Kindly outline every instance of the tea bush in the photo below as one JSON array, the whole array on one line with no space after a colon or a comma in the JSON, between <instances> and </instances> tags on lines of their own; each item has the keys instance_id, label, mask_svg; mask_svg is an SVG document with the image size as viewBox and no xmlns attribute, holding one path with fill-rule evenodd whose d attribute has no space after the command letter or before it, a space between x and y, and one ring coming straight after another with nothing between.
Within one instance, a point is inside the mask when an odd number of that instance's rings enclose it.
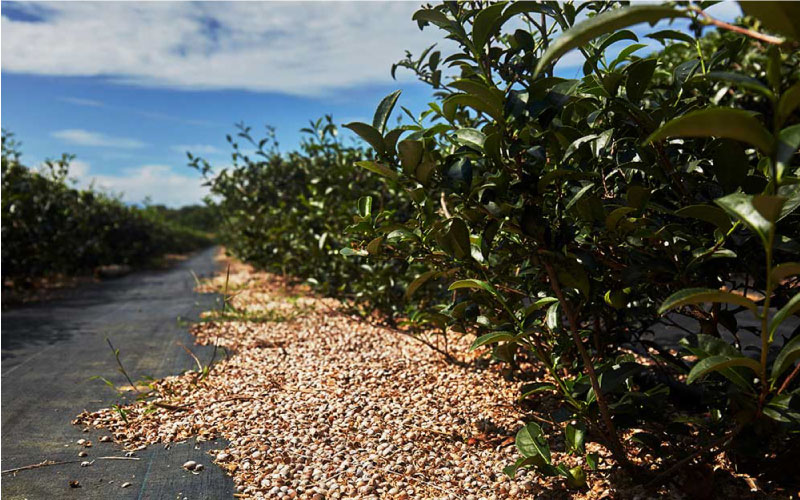
<instances>
[{"instance_id":1,"label":"tea bush","mask_svg":"<svg viewBox=\"0 0 800 500\"><path fill-rule=\"evenodd\" d=\"M70 187L68 181L70 156L66 155L55 161L47 161L43 171L33 170L21 164L18 145L11 135L4 132L2 140L2 273L4 284L8 279L15 285L29 284L32 279L57 274L73 275L92 272L98 266L114 264L141 266L167 253L184 253L213 243L208 233L168 222L160 215L150 210L128 206L117 200L92 190L81 190Z\"/></svg>"},{"instance_id":2,"label":"tea bush","mask_svg":"<svg viewBox=\"0 0 800 500\"><path fill-rule=\"evenodd\" d=\"M565 448L594 470L600 457L586 453L586 440L603 442L620 466L652 482L664 481L677 468L727 449L738 467L779 460L798 444L800 328L795 317L799 309L800 189L797 150L800 145L799 11L796 3L743 2L745 17L732 26L702 12L712 2L639 5L592 2L445 3L421 8L413 15L420 28L436 28L459 48L448 54L431 47L416 57L410 53L391 70L408 69L433 89L434 99L418 117L403 108L407 125L386 127L400 95L393 92L378 105L373 122L345 125L370 146L370 151L342 145L330 118L313 123L300 151L282 155L242 127L238 137L256 149L255 158L247 157L233 138L235 166L217 173L200 158L191 163L206 174L213 193L219 196L226 240L233 253L258 265L309 280L325 292L353 298L415 326L474 337L473 350L481 350L522 377L539 366L547 370L547 380L523 386L520 402L526 407L541 393L558 394L564 405L556 414L527 423L516 436L521 457L505 471L512 476L521 466L564 478L569 487L585 486L585 468L554 463L545 436L562 432ZM690 20L691 32L652 28L644 37L661 41L664 49L648 56L632 25L678 19ZM579 78L555 77L554 64L575 49L586 59ZM678 333L683 339L675 346L662 332ZM721 28L703 36L706 24ZM686 435L692 436L694 449L686 449Z\"/></svg>"}]
</instances>

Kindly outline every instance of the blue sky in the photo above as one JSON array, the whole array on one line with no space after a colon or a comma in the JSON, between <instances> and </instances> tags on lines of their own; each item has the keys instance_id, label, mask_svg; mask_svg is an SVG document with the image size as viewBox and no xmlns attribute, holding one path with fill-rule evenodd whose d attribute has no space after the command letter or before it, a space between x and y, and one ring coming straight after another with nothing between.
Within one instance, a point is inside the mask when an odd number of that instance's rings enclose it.
<instances>
[{"instance_id":1,"label":"blue sky","mask_svg":"<svg viewBox=\"0 0 800 500\"><path fill-rule=\"evenodd\" d=\"M419 2L262 3L190 3L186 2L58 3L2 2L2 125L23 142L23 161L31 166L67 151L78 155L72 171L80 186L93 185L122 195L125 201L139 203L148 195L154 202L177 206L199 201L205 193L198 176L186 166L186 148L201 155L217 166L229 164L229 149L224 138L240 120L260 132L265 124L275 125L282 152L294 148L307 121L330 112L337 122L369 121L380 98L394 90L403 88L402 104L417 112L425 108L430 89L413 81L409 73L399 69L397 82L389 74L391 64L403 57L406 48L416 54L435 41L446 50L437 30L430 27L421 32L411 18ZM714 7L719 18L732 19L739 10L734 4ZM567 56L561 70L571 77L579 60Z\"/></svg>"}]
</instances>

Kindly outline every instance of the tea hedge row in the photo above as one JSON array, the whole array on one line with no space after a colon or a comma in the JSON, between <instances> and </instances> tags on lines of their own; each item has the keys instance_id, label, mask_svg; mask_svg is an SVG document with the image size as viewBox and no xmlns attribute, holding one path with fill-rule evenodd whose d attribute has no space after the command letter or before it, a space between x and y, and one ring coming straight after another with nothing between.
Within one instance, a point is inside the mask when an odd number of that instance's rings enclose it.
<instances>
[{"instance_id":1,"label":"tea hedge row","mask_svg":"<svg viewBox=\"0 0 800 500\"><path fill-rule=\"evenodd\" d=\"M798 289L800 234L798 161L800 88L797 3L743 2L745 17L734 27L702 12L710 2L631 6L591 2L444 3L419 9L413 17L421 28L434 27L459 47L450 54L431 48L394 66L410 70L435 90L428 109L416 116L403 107L406 126L386 127L400 97L395 91L379 104L372 122L345 125L370 146L369 152L343 145L330 118L313 123L301 151L283 157L243 129L239 135L257 150L253 159L242 153L233 138L235 167L216 173L199 158L192 163L208 176L212 192L220 196L228 241L235 254L262 266L306 278L326 292L357 299L364 309L377 308L415 327L475 337L473 346L522 375L539 366L548 371L547 381L526 385L519 403L535 411L535 399L543 392L558 394L564 405L558 413L526 424L516 436L521 457L505 471L512 476L520 466L563 477L569 487L583 487L587 470L598 467L598 456L586 453L585 440L598 440L612 452L616 464L652 482L664 480L678 467L725 447L740 470L769 471L763 465L796 446L800 408ZM562 433L566 451L583 457L583 467L554 463L544 434ZM586 58L579 78L555 77L554 65L572 50ZM654 28L643 36L629 29L636 24L688 19L691 32ZM644 56L644 37L664 43L662 51ZM682 334L680 345L671 345L654 332L666 330ZM694 436L695 449L685 449L686 434ZM708 23L720 30L701 36Z\"/></svg>"},{"instance_id":2,"label":"tea hedge row","mask_svg":"<svg viewBox=\"0 0 800 500\"><path fill-rule=\"evenodd\" d=\"M98 266L117 264L141 266L167 253L182 253L212 244L212 240L207 233L166 221L164 212L128 206L117 200L92 190L82 190L71 187L68 181L70 157L66 155L57 161L49 161L41 172L21 165L19 147L11 135L4 132L2 140L2 273L4 284L9 280L15 285L25 285L33 279L58 274L72 275L90 273Z\"/></svg>"}]
</instances>

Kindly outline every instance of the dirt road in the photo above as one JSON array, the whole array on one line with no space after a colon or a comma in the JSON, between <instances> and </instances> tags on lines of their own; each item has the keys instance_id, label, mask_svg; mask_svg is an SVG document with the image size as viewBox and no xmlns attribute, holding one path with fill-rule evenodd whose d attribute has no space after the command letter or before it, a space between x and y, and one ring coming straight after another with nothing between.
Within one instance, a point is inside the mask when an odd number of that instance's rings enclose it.
<instances>
[{"instance_id":1,"label":"dirt road","mask_svg":"<svg viewBox=\"0 0 800 500\"><path fill-rule=\"evenodd\" d=\"M193 367L194 363L178 343L192 346L193 340L181 318L195 320L200 311L214 307L217 297L193 293L194 281L190 269L201 276L211 274L218 267L213 258L215 249L207 249L168 270L136 273L122 278L75 289L59 300L2 312L2 469L6 470L44 461L94 460L102 456L124 456L122 450L112 443L99 441L101 431L85 432L69 423L81 410L106 407L114 401L114 392L98 380L89 380L93 375L103 376L120 385L125 384L105 338L110 339L119 350L126 370L136 379L171 375ZM76 463L26 470L2 476L2 498L7 499L213 499L232 498L233 482L217 467L211 466L206 450L223 447L223 443L200 443L188 442L170 447L152 446L135 454L140 460L97 460L88 468ZM184 470L180 466L189 459L204 463L207 468L198 476ZM210 357L210 349L191 347L202 360ZM80 439L90 440L94 446L85 449L76 443ZM81 449L89 454L84 459L77 456ZM80 487L72 488L69 481L78 481Z\"/></svg>"}]
</instances>

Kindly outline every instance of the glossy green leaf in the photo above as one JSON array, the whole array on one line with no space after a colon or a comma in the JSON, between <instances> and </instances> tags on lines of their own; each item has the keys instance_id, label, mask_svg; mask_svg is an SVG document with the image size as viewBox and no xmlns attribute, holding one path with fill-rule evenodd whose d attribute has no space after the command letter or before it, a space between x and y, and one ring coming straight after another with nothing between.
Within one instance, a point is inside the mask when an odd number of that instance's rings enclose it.
<instances>
[{"instance_id":1,"label":"glossy green leaf","mask_svg":"<svg viewBox=\"0 0 800 500\"><path fill-rule=\"evenodd\" d=\"M651 81L657 65L657 61L654 57L650 59L645 59L634 62L629 65L626 70L627 75L626 86L626 95L630 101L637 103L641 100Z\"/></svg>"},{"instance_id":2,"label":"glossy green leaf","mask_svg":"<svg viewBox=\"0 0 800 500\"><path fill-rule=\"evenodd\" d=\"M776 111L776 118L777 126L782 126L785 122L800 105L800 82L797 82L784 92L781 96L778 103Z\"/></svg>"},{"instance_id":3,"label":"glossy green leaf","mask_svg":"<svg viewBox=\"0 0 800 500\"><path fill-rule=\"evenodd\" d=\"M752 90L760 93L770 99L774 99L774 94L768 87L758 80L754 78L736 73L721 71L713 71L705 74L703 77L710 80L718 81L722 81L736 85L746 89Z\"/></svg>"},{"instance_id":4,"label":"glossy green leaf","mask_svg":"<svg viewBox=\"0 0 800 500\"><path fill-rule=\"evenodd\" d=\"M357 203L358 209L358 213L360 217L365 218L370 217L372 212L372 205L373 201L371 196L360 197Z\"/></svg>"},{"instance_id":5,"label":"glossy green leaf","mask_svg":"<svg viewBox=\"0 0 800 500\"><path fill-rule=\"evenodd\" d=\"M398 98L402 91L401 90L397 90L385 97L378 106L374 115L372 127L380 134L384 134L385 130L386 124L396 103Z\"/></svg>"},{"instance_id":6,"label":"glossy green leaf","mask_svg":"<svg viewBox=\"0 0 800 500\"><path fill-rule=\"evenodd\" d=\"M582 454L586 451L584 446L586 434L586 428L585 424L581 422L574 423L568 423L565 429L565 439L567 447L567 451L570 453L578 454Z\"/></svg>"},{"instance_id":7,"label":"glossy green leaf","mask_svg":"<svg viewBox=\"0 0 800 500\"><path fill-rule=\"evenodd\" d=\"M521 454L526 457L530 457L539 456L543 458L546 464L551 464L551 456L550 449L539 425L533 422L529 422L516 434L516 445Z\"/></svg>"},{"instance_id":8,"label":"glossy green leaf","mask_svg":"<svg viewBox=\"0 0 800 500\"><path fill-rule=\"evenodd\" d=\"M686 43L690 45L695 45L695 40L692 36L685 32L675 30L665 29L646 35L646 37L656 40L664 44L666 44L665 40L675 40Z\"/></svg>"},{"instance_id":9,"label":"glossy green leaf","mask_svg":"<svg viewBox=\"0 0 800 500\"><path fill-rule=\"evenodd\" d=\"M422 141L412 140L404 140L399 143L397 147L401 164L405 173L409 174L413 174L416 168L422 160L424 148Z\"/></svg>"},{"instance_id":10,"label":"glossy green leaf","mask_svg":"<svg viewBox=\"0 0 800 500\"><path fill-rule=\"evenodd\" d=\"M748 368L756 374L760 373L761 368L760 364L753 359L741 356L737 357L733 357L722 355L717 355L703 359L694 366L687 377L686 383L691 384L699 378L709 373L721 371L727 368L740 367Z\"/></svg>"},{"instance_id":11,"label":"glossy green leaf","mask_svg":"<svg viewBox=\"0 0 800 500\"><path fill-rule=\"evenodd\" d=\"M800 147L800 124L785 128L779 132L776 151L777 179L780 181L783 177L784 173L789 169L792 157L795 155Z\"/></svg>"},{"instance_id":12,"label":"glossy green leaf","mask_svg":"<svg viewBox=\"0 0 800 500\"><path fill-rule=\"evenodd\" d=\"M485 345L490 344L502 342L510 342L515 340L514 335L510 332L492 332L483 335L479 337L474 341L469 350L472 351L476 349Z\"/></svg>"},{"instance_id":13,"label":"glossy green leaf","mask_svg":"<svg viewBox=\"0 0 800 500\"><path fill-rule=\"evenodd\" d=\"M640 23L647 22L652 24L664 19L671 19L685 17L690 17L686 11L677 10L670 7L654 5L637 5L612 10L595 16L576 25L564 32L554 41L550 45L539 61L534 72L534 78L556 60L571 50L583 46L598 36L616 31Z\"/></svg>"},{"instance_id":14,"label":"glossy green leaf","mask_svg":"<svg viewBox=\"0 0 800 500\"><path fill-rule=\"evenodd\" d=\"M375 128L367 124L359 122L350 122L352 123L345 124L344 127L350 129L366 142L380 155L382 155L386 153L384 140L382 134Z\"/></svg>"},{"instance_id":15,"label":"glossy green leaf","mask_svg":"<svg viewBox=\"0 0 800 500\"><path fill-rule=\"evenodd\" d=\"M732 225L729 217L724 210L712 205L700 204L702 205L691 205L677 210L674 214L683 217L688 217L700 220L713 224L725 233L731 229Z\"/></svg>"},{"instance_id":16,"label":"glossy green leaf","mask_svg":"<svg viewBox=\"0 0 800 500\"><path fill-rule=\"evenodd\" d=\"M473 24L473 40L476 50L482 51L487 42L489 37L498 27L501 21L501 15L505 6L505 2L498 2L482 9L475 17Z\"/></svg>"},{"instance_id":17,"label":"glossy green leaf","mask_svg":"<svg viewBox=\"0 0 800 500\"><path fill-rule=\"evenodd\" d=\"M778 310L769 323L768 330L770 343L774 337L775 332L786 319L800 310L800 292L791 298L782 308Z\"/></svg>"},{"instance_id":18,"label":"glossy green leaf","mask_svg":"<svg viewBox=\"0 0 800 500\"><path fill-rule=\"evenodd\" d=\"M432 278L438 277L440 273L435 270L430 270L421 274L414 279L409 285L405 293L406 300L408 299L423 285Z\"/></svg>"},{"instance_id":19,"label":"glossy green leaf","mask_svg":"<svg viewBox=\"0 0 800 500\"><path fill-rule=\"evenodd\" d=\"M360 161L355 163L355 165L378 174L382 176L390 179L395 180L399 177L398 173L386 166L376 162L372 161Z\"/></svg>"},{"instance_id":20,"label":"glossy green leaf","mask_svg":"<svg viewBox=\"0 0 800 500\"><path fill-rule=\"evenodd\" d=\"M757 305L752 301L744 296L720 290L700 288L690 288L679 291L673 294L666 299L658 309L658 314L663 314L668 311L685 305L711 303L728 303L745 307L757 313Z\"/></svg>"},{"instance_id":21,"label":"glossy green leaf","mask_svg":"<svg viewBox=\"0 0 800 500\"><path fill-rule=\"evenodd\" d=\"M473 129L466 128L457 130L454 134L456 141L461 144L470 146L479 150L482 150L486 139L486 136L480 131Z\"/></svg>"},{"instance_id":22,"label":"glossy green leaf","mask_svg":"<svg viewBox=\"0 0 800 500\"><path fill-rule=\"evenodd\" d=\"M797 359L800 359L800 336L796 336L785 344L774 361L772 367L771 376L774 382L790 367L792 366Z\"/></svg>"},{"instance_id":23,"label":"glossy green leaf","mask_svg":"<svg viewBox=\"0 0 800 500\"><path fill-rule=\"evenodd\" d=\"M714 201L732 216L743 222L754 232L761 238L762 242L766 247L769 243L768 236L772 230L774 224L763 216L756 208L754 204L755 197L739 193L734 193Z\"/></svg>"},{"instance_id":24,"label":"glossy green leaf","mask_svg":"<svg viewBox=\"0 0 800 500\"><path fill-rule=\"evenodd\" d=\"M764 127L759 120L747 111L729 108L711 108L692 112L670 121L657 130L646 139L645 144L674 137L714 137L735 139L753 145L769 156L774 148L774 138Z\"/></svg>"}]
</instances>

